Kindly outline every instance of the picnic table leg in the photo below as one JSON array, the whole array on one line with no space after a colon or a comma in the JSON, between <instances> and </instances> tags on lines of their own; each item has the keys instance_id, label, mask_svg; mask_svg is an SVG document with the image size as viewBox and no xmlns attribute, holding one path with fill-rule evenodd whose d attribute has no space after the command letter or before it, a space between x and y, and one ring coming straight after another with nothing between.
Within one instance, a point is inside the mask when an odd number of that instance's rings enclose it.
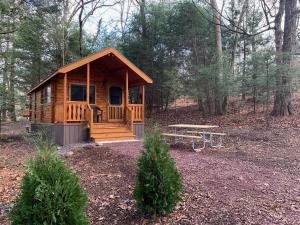
<instances>
[{"instance_id":1,"label":"picnic table leg","mask_svg":"<svg viewBox=\"0 0 300 225\"><path fill-rule=\"evenodd\" d=\"M194 151L195 149L195 145L193 137L192 139L192 147Z\"/></svg>"},{"instance_id":2,"label":"picnic table leg","mask_svg":"<svg viewBox=\"0 0 300 225\"><path fill-rule=\"evenodd\" d=\"M219 143L217 147L222 147L223 145L223 136L221 135L220 134Z\"/></svg>"},{"instance_id":3,"label":"picnic table leg","mask_svg":"<svg viewBox=\"0 0 300 225\"><path fill-rule=\"evenodd\" d=\"M199 152L203 149L205 148L196 148L196 144L194 143L198 140L194 140L194 138L192 138L192 147L195 152Z\"/></svg>"},{"instance_id":4,"label":"picnic table leg","mask_svg":"<svg viewBox=\"0 0 300 225\"><path fill-rule=\"evenodd\" d=\"M221 135L219 135L219 141L217 145L212 145L212 147L214 147L218 148L223 147L223 136Z\"/></svg>"},{"instance_id":5,"label":"picnic table leg","mask_svg":"<svg viewBox=\"0 0 300 225\"><path fill-rule=\"evenodd\" d=\"M223 136L220 136L220 147L224 146L223 145Z\"/></svg>"},{"instance_id":6,"label":"picnic table leg","mask_svg":"<svg viewBox=\"0 0 300 225\"><path fill-rule=\"evenodd\" d=\"M176 145L177 141L177 137L175 136L174 138L174 142ZM177 133L176 126L174 129L175 135L178 134Z\"/></svg>"},{"instance_id":7,"label":"picnic table leg","mask_svg":"<svg viewBox=\"0 0 300 225\"><path fill-rule=\"evenodd\" d=\"M209 145L209 147L212 147L213 146L212 139L212 134L210 133L203 132L203 148L207 147L206 146L206 143L210 144Z\"/></svg>"}]
</instances>

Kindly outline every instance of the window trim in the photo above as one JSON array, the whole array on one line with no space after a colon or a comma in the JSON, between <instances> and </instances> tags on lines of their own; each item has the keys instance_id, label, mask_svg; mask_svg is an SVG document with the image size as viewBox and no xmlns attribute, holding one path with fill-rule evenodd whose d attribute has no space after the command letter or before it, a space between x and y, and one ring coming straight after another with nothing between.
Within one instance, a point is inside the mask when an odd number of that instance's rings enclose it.
<instances>
[{"instance_id":1,"label":"window trim","mask_svg":"<svg viewBox=\"0 0 300 225\"><path fill-rule=\"evenodd\" d=\"M51 84L47 84L49 85L45 85L42 90L43 94L42 92L43 98L43 104L51 104L52 100L52 88ZM49 89L50 87L50 91L49 95L50 96L46 95L48 87Z\"/></svg>"},{"instance_id":2,"label":"window trim","mask_svg":"<svg viewBox=\"0 0 300 225\"><path fill-rule=\"evenodd\" d=\"M70 83L69 84L69 90L68 94L69 92L68 101L71 102L87 102L86 99L83 101L72 101L71 98L71 86L73 85L82 86L86 86L87 88L87 84L83 83L79 83L74 82ZM96 105L97 100L96 97L97 96L96 91L96 85L94 84L90 84L90 86L93 86L95 90L95 103L90 103L90 105Z\"/></svg>"}]
</instances>

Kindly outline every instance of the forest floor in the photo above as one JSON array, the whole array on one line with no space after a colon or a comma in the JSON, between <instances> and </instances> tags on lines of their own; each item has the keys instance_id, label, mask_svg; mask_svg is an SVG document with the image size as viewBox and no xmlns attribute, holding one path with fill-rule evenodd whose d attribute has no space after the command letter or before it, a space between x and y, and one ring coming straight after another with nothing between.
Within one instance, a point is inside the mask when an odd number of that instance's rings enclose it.
<instances>
[{"instance_id":1,"label":"forest floor","mask_svg":"<svg viewBox=\"0 0 300 225\"><path fill-rule=\"evenodd\" d=\"M159 123L164 130L168 130L167 125L177 123L214 124L221 126L217 130L228 133L224 148L216 149L209 148L198 153L191 151L191 146L182 144L171 147L171 153L183 178L184 191L182 201L171 215L161 218L146 218L140 215L136 209L132 194L134 188L137 160L142 143L140 142L121 144L108 144L104 146L96 146L91 144L73 149L74 154L67 157L67 161L80 177L82 184L89 196L89 204L87 212L93 224L300 224L300 112L296 111L294 116L282 118L270 118L269 126L263 112L258 110L256 114L251 113L249 109L237 113L219 117L203 117L194 104L185 105L185 101L177 107L167 111L153 114L150 120ZM24 170L24 163L27 158L34 155L34 149L24 141L19 133L26 126L22 123L4 124L4 131L0 143L0 224L8 224L5 216L19 192L19 186ZM300 109L300 98L298 98L296 109Z\"/></svg>"}]
</instances>

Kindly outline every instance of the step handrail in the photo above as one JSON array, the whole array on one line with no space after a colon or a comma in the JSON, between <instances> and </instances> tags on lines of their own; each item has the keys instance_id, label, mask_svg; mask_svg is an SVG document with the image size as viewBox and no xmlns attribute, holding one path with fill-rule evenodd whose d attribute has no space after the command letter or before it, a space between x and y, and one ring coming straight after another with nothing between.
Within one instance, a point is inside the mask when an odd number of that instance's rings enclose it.
<instances>
[{"instance_id":1,"label":"step handrail","mask_svg":"<svg viewBox=\"0 0 300 225\"><path fill-rule=\"evenodd\" d=\"M125 109L126 111L126 122L125 120L127 128L131 131L133 131L133 120L134 120L133 116L134 116L132 111L127 105Z\"/></svg>"},{"instance_id":2,"label":"step handrail","mask_svg":"<svg viewBox=\"0 0 300 225\"><path fill-rule=\"evenodd\" d=\"M87 110L85 112L85 118L88 123L88 125L90 128L91 129L92 129L93 123L93 110L90 105L91 104L87 104Z\"/></svg>"}]
</instances>

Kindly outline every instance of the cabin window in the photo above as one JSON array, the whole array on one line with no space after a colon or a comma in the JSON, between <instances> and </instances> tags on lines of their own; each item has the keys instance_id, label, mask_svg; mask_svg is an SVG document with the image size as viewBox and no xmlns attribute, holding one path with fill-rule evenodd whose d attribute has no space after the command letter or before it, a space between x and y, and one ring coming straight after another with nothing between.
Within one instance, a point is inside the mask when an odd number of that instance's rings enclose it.
<instances>
[{"instance_id":1,"label":"cabin window","mask_svg":"<svg viewBox=\"0 0 300 225\"><path fill-rule=\"evenodd\" d=\"M44 97L43 95L44 99L44 103L46 104L51 102L51 86L49 85L45 87L43 93Z\"/></svg>"},{"instance_id":2,"label":"cabin window","mask_svg":"<svg viewBox=\"0 0 300 225\"><path fill-rule=\"evenodd\" d=\"M109 92L109 94L110 104L115 105L121 105L122 103L122 88L118 87L110 87Z\"/></svg>"},{"instance_id":3,"label":"cabin window","mask_svg":"<svg viewBox=\"0 0 300 225\"><path fill-rule=\"evenodd\" d=\"M86 101L86 85L71 85L71 101ZM95 104L95 86L90 86L90 95L89 100L91 104Z\"/></svg>"}]
</instances>

